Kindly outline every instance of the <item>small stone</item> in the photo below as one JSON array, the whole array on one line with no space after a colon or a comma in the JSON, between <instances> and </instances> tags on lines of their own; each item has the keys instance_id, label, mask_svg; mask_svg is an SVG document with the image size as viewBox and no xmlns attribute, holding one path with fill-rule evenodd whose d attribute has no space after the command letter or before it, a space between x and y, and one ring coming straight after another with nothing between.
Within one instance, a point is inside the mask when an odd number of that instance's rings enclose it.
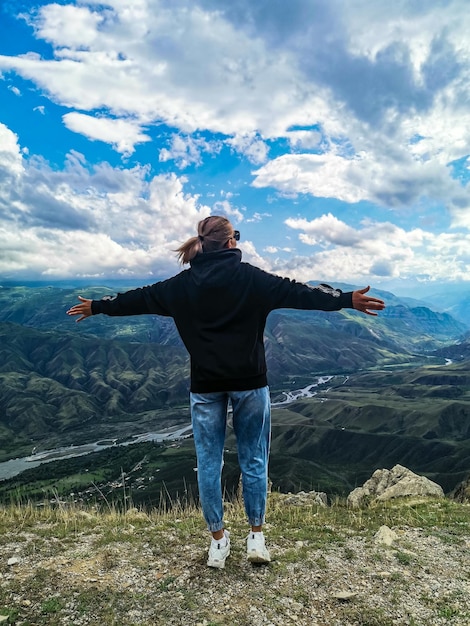
<instances>
[{"instance_id":1,"label":"small stone","mask_svg":"<svg viewBox=\"0 0 470 626\"><path fill-rule=\"evenodd\" d=\"M343 601L347 601L351 600L357 596L357 592L343 591L341 591L334 594L333 593L333 597L339 600Z\"/></svg>"},{"instance_id":2,"label":"small stone","mask_svg":"<svg viewBox=\"0 0 470 626\"><path fill-rule=\"evenodd\" d=\"M20 563L20 559L17 557L12 557L8 559L7 564L9 566L11 566L16 565Z\"/></svg>"},{"instance_id":3,"label":"small stone","mask_svg":"<svg viewBox=\"0 0 470 626\"><path fill-rule=\"evenodd\" d=\"M374 538L377 543L381 543L386 545L391 546L398 537L396 533L387 526L383 524L379 529L375 535Z\"/></svg>"},{"instance_id":4,"label":"small stone","mask_svg":"<svg viewBox=\"0 0 470 626\"><path fill-rule=\"evenodd\" d=\"M8 621L9 619L9 617L8 616L0 615L0 623L4 623Z\"/></svg>"}]
</instances>

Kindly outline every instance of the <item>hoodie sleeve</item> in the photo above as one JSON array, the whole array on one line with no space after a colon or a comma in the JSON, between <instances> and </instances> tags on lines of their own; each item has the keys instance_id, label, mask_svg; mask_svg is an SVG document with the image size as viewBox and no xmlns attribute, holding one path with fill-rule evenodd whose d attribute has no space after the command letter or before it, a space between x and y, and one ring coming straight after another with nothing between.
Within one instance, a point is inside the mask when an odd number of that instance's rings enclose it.
<instances>
[{"instance_id":1,"label":"hoodie sleeve","mask_svg":"<svg viewBox=\"0 0 470 626\"><path fill-rule=\"evenodd\" d=\"M353 308L352 301L352 292L343 292L326 284L321 284L314 287L307 284L273 275L261 270L256 282L269 310L284 308L311 310L337 311L343 308Z\"/></svg>"},{"instance_id":2,"label":"hoodie sleeve","mask_svg":"<svg viewBox=\"0 0 470 626\"><path fill-rule=\"evenodd\" d=\"M170 316L168 305L168 299L171 290L168 284L171 281L163 281L152 285L132 290L112 296L105 296L102 300L92 300L92 315L103 314L110 316L128 316L146 314L156 314L164 316Z\"/></svg>"}]
</instances>

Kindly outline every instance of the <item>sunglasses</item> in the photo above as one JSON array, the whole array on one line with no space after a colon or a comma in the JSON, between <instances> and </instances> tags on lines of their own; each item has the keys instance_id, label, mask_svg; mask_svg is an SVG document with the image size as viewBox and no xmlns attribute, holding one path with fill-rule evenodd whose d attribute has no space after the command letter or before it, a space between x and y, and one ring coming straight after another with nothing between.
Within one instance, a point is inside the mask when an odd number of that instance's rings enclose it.
<instances>
[{"instance_id":1,"label":"sunglasses","mask_svg":"<svg viewBox=\"0 0 470 626\"><path fill-rule=\"evenodd\" d=\"M239 241L240 239L240 231L236 230L235 229L232 237L235 241Z\"/></svg>"}]
</instances>

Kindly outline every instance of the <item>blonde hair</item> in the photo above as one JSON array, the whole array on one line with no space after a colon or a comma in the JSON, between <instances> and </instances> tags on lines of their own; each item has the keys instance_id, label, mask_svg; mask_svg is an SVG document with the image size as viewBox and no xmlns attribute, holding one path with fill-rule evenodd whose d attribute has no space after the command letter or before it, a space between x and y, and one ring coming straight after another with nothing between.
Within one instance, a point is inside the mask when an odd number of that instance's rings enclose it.
<instances>
[{"instance_id":1,"label":"blonde hair","mask_svg":"<svg viewBox=\"0 0 470 626\"><path fill-rule=\"evenodd\" d=\"M205 252L211 252L222 249L225 247L228 240L233 237L234 230L232 225L227 218L220 216L211 216L199 222L197 229L198 235L190 238L177 249L178 259L181 264L189 263L197 254Z\"/></svg>"}]
</instances>

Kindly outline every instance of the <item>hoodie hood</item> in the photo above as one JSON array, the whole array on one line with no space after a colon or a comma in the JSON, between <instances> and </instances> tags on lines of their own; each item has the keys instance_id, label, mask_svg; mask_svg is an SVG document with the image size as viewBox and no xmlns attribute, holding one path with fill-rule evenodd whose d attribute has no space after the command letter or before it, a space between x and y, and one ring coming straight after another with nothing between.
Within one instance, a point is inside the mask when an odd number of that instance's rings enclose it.
<instances>
[{"instance_id":1,"label":"hoodie hood","mask_svg":"<svg viewBox=\"0 0 470 626\"><path fill-rule=\"evenodd\" d=\"M211 288L224 286L233 277L240 265L242 257L242 253L240 249L236 248L229 248L218 251L198 254L190 263L191 269L191 277L196 285Z\"/></svg>"}]
</instances>

